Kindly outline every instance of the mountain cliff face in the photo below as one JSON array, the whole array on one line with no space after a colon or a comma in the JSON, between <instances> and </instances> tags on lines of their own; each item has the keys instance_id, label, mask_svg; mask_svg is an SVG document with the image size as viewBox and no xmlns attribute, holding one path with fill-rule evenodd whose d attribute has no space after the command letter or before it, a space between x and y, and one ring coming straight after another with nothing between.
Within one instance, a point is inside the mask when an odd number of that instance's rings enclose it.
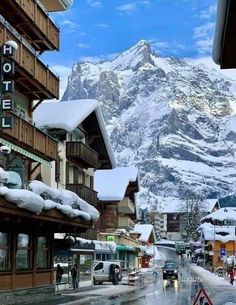
<instances>
[{"instance_id":1,"label":"mountain cliff face","mask_svg":"<svg viewBox=\"0 0 236 305\"><path fill-rule=\"evenodd\" d=\"M113 148L119 165L133 165L139 168L141 191L139 197L139 205L155 208L160 197L173 196L178 197L180 188L190 189L199 195L210 198L214 198L232 193L236 188L236 161L235 157L236 139L236 118L235 114L236 104L233 89L233 81L224 77L216 71L207 69L204 65L195 66L190 61L171 58L161 58L152 52L150 45L145 41L140 41L130 49L122 53L113 60L99 63L78 63L74 65L63 100L86 98L94 98L100 101Z\"/></svg>"}]
</instances>

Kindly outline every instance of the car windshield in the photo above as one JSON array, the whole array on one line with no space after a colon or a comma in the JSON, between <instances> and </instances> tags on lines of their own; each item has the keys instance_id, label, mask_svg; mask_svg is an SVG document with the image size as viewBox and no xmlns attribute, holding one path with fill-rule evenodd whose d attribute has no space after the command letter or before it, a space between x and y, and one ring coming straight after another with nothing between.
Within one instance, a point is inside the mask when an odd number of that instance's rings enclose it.
<instances>
[{"instance_id":1,"label":"car windshield","mask_svg":"<svg viewBox=\"0 0 236 305\"><path fill-rule=\"evenodd\" d=\"M166 263L164 267L166 269L176 269L177 268L176 263Z\"/></svg>"}]
</instances>

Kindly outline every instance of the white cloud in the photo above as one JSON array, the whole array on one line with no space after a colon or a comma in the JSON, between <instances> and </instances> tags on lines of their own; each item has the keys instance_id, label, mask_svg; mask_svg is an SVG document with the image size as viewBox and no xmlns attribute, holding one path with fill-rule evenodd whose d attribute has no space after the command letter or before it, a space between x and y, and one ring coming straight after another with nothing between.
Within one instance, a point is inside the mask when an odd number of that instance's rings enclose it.
<instances>
[{"instance_id":1,"label":"white cloud","mask_svg":"<svg viewBox=\"0 0 236 305\"><path fill-rule=\"evenodd\" d=\"M141 0L140 3L141 4L142 4L149 7L151 6L151 1L147 0Z\"/></svg>"},{"instance_id":2,"label":"white cloud","mask_svg":"<svg viewBox=\"0 0 236 305\"><path fill-rule=\"evenodd\" d=\"M94 26L103 28L107 28L109 26L107 24L101 23L96 23L98 24L94 24Z\"/></svg>"},{"instance_id":3,"label":"white cloud","mask_svg":"<svg viewBox=\"0 0 236 305\"><path fill-rule=\"evenodd\" d=\"M87 2L90 6L94 8L98 8L102 7L102 2L101 1L93 0L87 0Z\"/></svg>"},{"instance_id":4,"label":"white cloud","mask_svg":"<svg viewBox=\"0 0 236 305\"><path fill-rule=\"evenodd\" d=\"M90 45L82 43L79 43L77 46L80 48L85 48L83 49L90 48Z\"/></svg>"},{"instance_id":5,"label":"white cloud","mask_svg":"<svg viewBox=\"0 0 236 305\"><path fill-rule=\"evenodd\" d=\"M210 6L209 6L207 10L204 10L200 11L199 16L202 19L212 19L212 17L215 18L216 10L217 6L216 5L212 5Z\"/></svg>"},{"instance_id":6,"label":"white cloud","mask_svg":"<svg viewBox=\"0 0 236 305\"><path fill-rule=\"evenodd\" d=\"M195 45L200 56L201 55L207 55L211 53L212 52L213 44L213 38L214 34L215 24L214 22L207 22L206 24L196 27L193 30L193 37L195 41Z\"/></svg>"},{"instance_id":7,"label":"white cloud","mask_svg":"<svg viewBox=\"0 0 236 305\"><path fill-rule=\"evenodd\" d=\"M63 20L61 23L61 27L63 27L63 29L66 33L70 33L77 32L80 26L78 23L73 22L69 20Z\"/></svg>"},{"instance_id":8,"label":"white cloud","mask_svg":"<svg viewBox=\"0 0 236 305\"><path fill-rule=\"evenodd\" d=\"M117 7L117 11L118 10L123 13L131 13L137 10L137 5L134 3L126 3L128 4L124 4Z\"/></svg>"},{"instance_id":9,"label":"white cloud","mask_svg":"<svg viewBox=\"0 0 236 305\"><path fill-rule=\"evenodd\" d=\"M174 41L169 42L156 40L157 39L150 39L149 42L154 50L159 54L165 54L167 50L173 54L178 54L179 50L185 50L186 48L187 47L183 45Z\"/></svg>"}]
</instances>

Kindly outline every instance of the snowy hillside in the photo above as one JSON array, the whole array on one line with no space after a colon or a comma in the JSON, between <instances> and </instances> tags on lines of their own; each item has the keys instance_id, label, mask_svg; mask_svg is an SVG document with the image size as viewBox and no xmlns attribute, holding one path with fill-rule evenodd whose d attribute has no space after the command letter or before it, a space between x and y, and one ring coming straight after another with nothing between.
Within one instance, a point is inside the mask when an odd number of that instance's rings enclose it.
<instances>
[{"instance_id":1,"label":"snowy hillside","mask_svg":"<svg viewBox=\"0 0 236 305\"><path fill-rule=\"evenodd\" d=\"M156 206L158 197L170 195L178 197L180 187L189 188L197 193L209 198L228 194L236 189L236 161L235 157L236 139L236 131L235 98L233 94L234 83L229 79L223 78L221 74L202 65L194 66L190 61L171 58L161 58L151 51L150 45L145 41L140 41L130 49L122 53L113 60L100 63L79 63L74 65L63 100L87 98L96 99L100 101L112 143L119 165L133 165L139 168L140 175L141 193L139 197L139 203L145 206Z\"/></svg>"}]
</instances>

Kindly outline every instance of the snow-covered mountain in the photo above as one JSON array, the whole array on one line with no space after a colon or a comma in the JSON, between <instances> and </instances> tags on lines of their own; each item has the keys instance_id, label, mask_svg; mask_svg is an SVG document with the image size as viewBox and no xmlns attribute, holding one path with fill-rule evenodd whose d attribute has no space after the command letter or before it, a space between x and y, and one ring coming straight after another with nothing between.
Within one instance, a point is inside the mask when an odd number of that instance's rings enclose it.
<instances>
[{"instance_id":1,"label":"snow-covered mountain","mask_svg":"<svg viewBox=\"0 0 236 305\"><path fill-rule=\"evenodd\" d=\"M179 188L187 188L204 197L213 198L232 193L236 188L236 161L235 157L236 139L236 118L234 110L236 106L235 97L233 92L234 84L232 80L228 79L215 70L210 70L203 65L194 65L191 61L172 58L162 58L156 55L146 41L140 41L130 49L122 53L112 60L98 63L78 63L74 65L63 100L86 98L98 99L100 101L110 137L119 165L133 165L139 167L141 190L138 202L144 206L156 207L161 197L172 196L179 197Z\"/></svg>"}]
</instances>

